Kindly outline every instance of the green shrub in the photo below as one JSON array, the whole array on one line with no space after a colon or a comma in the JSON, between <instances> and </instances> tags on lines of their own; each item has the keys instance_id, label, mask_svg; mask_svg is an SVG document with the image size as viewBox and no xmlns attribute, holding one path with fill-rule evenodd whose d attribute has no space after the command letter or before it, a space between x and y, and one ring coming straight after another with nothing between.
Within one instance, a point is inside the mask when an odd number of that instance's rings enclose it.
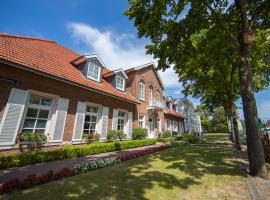
<instances>
[{"instance_id":1,"label":"green shrub","mask_svg":"<svg viewBox=\"0 0 270 200\"><path fill-rule=\"evenodd\" d=\"M178 134L178 132L174 131L172 131L172 137L176 137Z\"/></svg>"},{"instance_id":2,"label":"green shrub","mask_svg":"<svg viewBox=\"0 0 270 200\"><path fill-rule=\"evenodd\" d=\"M184 133L183 138L182 140L190 143L193 144L199 143L199 138L195 135L197 134L185 134Z\"/></svg>"},{"instance_id":3,"label":"green shrub","mask_svg":"<svg viewBox=\"0 0 270 200\"><path fill-rule=\"evenodd\" d=\"M133 128L132 137L132 139L140 139L138 140L146 138L147 134L147 129L143 128Z\"/></svg>"},{"instance_id":4,"label":"green shrub","mask_svg":"<svg viewBox=\"0 0 270 200\"><path fill-rule=\"evenodd\" d=\"M176 135L176 140L179 141L183 139L183 135L178 135L177 137Z\"/></svg>"},{"instance_id":5,"label":"green shrub","mask_svg":"<svg viewBox=\"0 0 270 200\"><path fill-rule=\"evenodd\" d=\"M64 159L76 157L80 157L88 155L92 155L102 153L115 151L145 146L157 144L155 139L145 139L143 140L134 140L105 143L92 143L87 145L81 146L65 146L60 149L49 151L34 151L20 154L16 154L4 156L0 156L0 169L4 169L12 167L30 165L38 163L46 162Z\"/></svg>"},{"instance_id":6,"label":"green shrub","mask_svg":"<svg viewBox=\"0 0 270 200\"><path fill-rule=\"evenodd\" d=\"M167 130L163 132L163 137L166 138L172 137L172 132L169 130Z\"/></svg>"},{"instance_id":7,"label":"green shrub","mask_svg":"<svg viewBox=\"0 0 270 200\"><path fill-rule=\"evenodd\" d=\"M107 140L113 140L111 141L119 140L121 141L126 138L126 135L123 131L119 130L110 130L107 135Z\"/></svg>"},{"instance_id":8,"label":"green shrub","mask_svg":"<svg viewBox=\"0 0 270 200\"><path fill-rule=\"evenodd\" d=\"M175 139L173 138L157 138L157 142L162 142L163 143L175 141Z\"/></svg>"}]
</instances>

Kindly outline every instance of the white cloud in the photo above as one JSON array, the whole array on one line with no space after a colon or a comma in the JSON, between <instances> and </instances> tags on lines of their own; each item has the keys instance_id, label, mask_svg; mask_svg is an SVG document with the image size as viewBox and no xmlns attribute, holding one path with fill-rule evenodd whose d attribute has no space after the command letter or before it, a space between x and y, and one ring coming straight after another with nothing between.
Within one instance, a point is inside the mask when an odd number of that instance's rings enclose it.
<instances>
[{"instance_id":1,"label":"white cloud","mask_svg":"<svg viewBox=\"0 0 270 200\"><path fill-rule=\"evenodd\" d=\"M97 53L109 68L113 69L133 67L151 62L157 62L150 55L146 55L146 51L144 45L140 45L136 44L137 38L133 35L124 33L122 34L114 34L111 30L102 31L98 29L82 23L69 23L67 26L71 32L74 39L79 42L86 44L89 48L89 52L85 54ZM171 68L163 72L160 71L159 73L164 84L166 88L169 87L175 87L178 83L178 78L173 69Z\"/></svg>"}]
</instances>

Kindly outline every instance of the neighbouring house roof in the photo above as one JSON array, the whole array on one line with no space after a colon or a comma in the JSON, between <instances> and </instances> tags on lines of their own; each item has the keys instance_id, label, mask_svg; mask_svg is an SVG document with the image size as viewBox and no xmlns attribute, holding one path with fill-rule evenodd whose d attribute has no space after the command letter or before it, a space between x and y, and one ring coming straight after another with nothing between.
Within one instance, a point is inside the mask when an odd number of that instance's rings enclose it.
<instances>
[{"instance_id":1,"label":"neighbouring house roof","mask_svg":"<svg viewBox=\"0 0 270 200\"><path fill-rule=\"evenodd\" d=\"M102 77L106 78L118 73L121 72L125 78L126 79L128 79L128 77L124 70L121 68L113 71L109 71L109 72L104 74L103 72Z\"/></svg>"},{"instance_id":2,"label":"neighbouring house roof","mask_svg":"<svg viewBox=\"0 0 270 200\"><path fill-rule=\"evenodd\" d=\"M74 64L84 62L86 58L60 45L53 41L44 39L30 37L26 36L22 36L7 34L0 34L0 62L2 62L19 68L37 73L44 75L76 85L90 90L96 92L111 96L134 103L139 103L136 98L129 93L125 92L121 92L114 88L110 83L103 79L101 83L95 82L84 77ZM104 67L103 74L108 73L110 70Z\"/></svg>"},{"instance_id":3,"label":"neighbouring house roof","mask_svg":"<svg viewBox=\"0 0 270 200\"><path fill-rule=\"evenodd\" d=\"M154 72L155 72L155 76L156 75L159 82L163 90L165 89L164 85L159 75L158 71L157 71L154 63L152 62L150 63L149 63L135 67L130 68L124 71L127 73L131 72L132 71L137 71L150 67L152 67Z\"/></svg>"},{"instance_id":4,"label":"neighbouring house roof","mask_svg":"<svg viewBox=\"0 0 270 200\"><path fill-rule=\"evenodd\" d=\"M166 108L165 107L164 112L165 114L170 115L177 117L182 118L184 119L185 117L180 113L170 109Z\"/></svg>"}]
</instances>

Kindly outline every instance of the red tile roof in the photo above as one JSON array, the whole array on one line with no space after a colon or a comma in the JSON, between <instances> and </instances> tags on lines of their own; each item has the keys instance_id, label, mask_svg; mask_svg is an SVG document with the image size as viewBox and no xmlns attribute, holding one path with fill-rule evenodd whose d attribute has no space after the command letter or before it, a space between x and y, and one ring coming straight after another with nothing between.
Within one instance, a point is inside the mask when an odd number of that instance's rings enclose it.
<instances>
[{"instance_id":1,"label":"red tile roof","mask_svg":"<svg viewBox=\"0 0 270 200\"><path fill-rule=\"evenodd\" d=\"M83 76L80 72L71 62L81 57L82 56L58 44L54 41L30 37L6 34L0 34L0 58L13 62L13 63L22 65L23 67L32 69L63 79L67 80L71 82L106 94L115 96L124 100L126 100L134 103L138 103L135 97L130 94L125 92L121 92L116 89L106 81L104 80L100 83L95 82L90 80ZM108 73L110 70L104 67L103 74Z\"/></svg>"},{"instance_id":2,"label":"red tile roof","mask_svg":"<svg viewBox=\"0 0 270 200\"><path fill-rule=\"evenodd\" d=\"M166 108L164 110L165 115L166 114L171 115L176 117L183 118L184 120L185 117L180 113L170 109Z\"/></svg>"}]
</instances>

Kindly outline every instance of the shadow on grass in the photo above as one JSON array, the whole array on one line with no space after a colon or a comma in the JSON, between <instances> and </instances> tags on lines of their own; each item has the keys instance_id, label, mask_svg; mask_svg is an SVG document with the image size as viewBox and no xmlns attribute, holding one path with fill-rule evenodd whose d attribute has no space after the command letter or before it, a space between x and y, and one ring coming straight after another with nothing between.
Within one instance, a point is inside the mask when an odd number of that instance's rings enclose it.
<instances>
[{"instance_id":1,"label":"shadow on grass","mask_svg":"<svg viewBox=\"0 0 270 200\"><path fill-rule=\"evenodd\" d=\"M157 153L98 170L68 178L63 180L35 187L28 190L16 192L4 197L8 199L85 199L138 199L142 200L147 199L146 194L151 189L151 198L155 199L159 198L159 192L165 190L168 194L175 188L185 190L192 186L201 184L201 178L206 174L241 176L237 163L232 160L232 153L230 149L222 148L190 147L177 147L157 152Z\"/></svg>"}]
</instances>

